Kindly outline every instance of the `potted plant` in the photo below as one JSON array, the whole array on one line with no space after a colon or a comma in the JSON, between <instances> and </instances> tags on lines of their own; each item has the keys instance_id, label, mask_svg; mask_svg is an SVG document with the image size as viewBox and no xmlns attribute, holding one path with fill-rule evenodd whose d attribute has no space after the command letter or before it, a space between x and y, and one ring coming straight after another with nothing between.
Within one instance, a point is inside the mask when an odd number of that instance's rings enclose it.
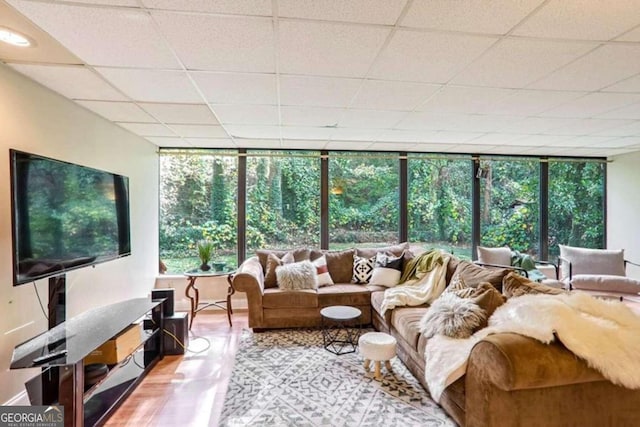
<instances>
[{"instance_id":1,"label":"potted plant","mask_svg":"<svg viewBox=\"0 0 640 427\"><path fill-rule=\"evenodd\" d=\"M198 255L201 261L200 270L205 271L210 270L211 266L208 264L211 259L214 251L214 243L209 240L199 240L197 244Z\"/></svg>"}]
</instances>

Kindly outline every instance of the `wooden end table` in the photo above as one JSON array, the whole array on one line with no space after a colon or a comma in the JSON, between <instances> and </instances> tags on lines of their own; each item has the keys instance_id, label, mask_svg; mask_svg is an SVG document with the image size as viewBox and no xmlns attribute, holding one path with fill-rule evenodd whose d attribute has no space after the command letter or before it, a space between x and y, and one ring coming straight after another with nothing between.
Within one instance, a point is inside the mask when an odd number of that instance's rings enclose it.
<instances>
[{"instance_id":1,"label":"wooden end table","mask_svg":"<svg viewBox=\"0 0 640 427\"><path fill-rule=\"evenodd\" d=\"M205 271L198 269L193 269L184 272L188 282L187 286L185 290L185 295L190 301L191 314L189 322L189 330L191 329L193 321L197 313L202 310L212 306L225 310L228 318L229 326L233 326L231 316L233 314L231 302L231 297L235 292L232 285L232 281L235 270L227 271ZM201 277L220 277L226 276L228 287L226 298L225 300L200 302L199 294L199 290L196 286L196 280Z\"/></svg>"}]
</instances>

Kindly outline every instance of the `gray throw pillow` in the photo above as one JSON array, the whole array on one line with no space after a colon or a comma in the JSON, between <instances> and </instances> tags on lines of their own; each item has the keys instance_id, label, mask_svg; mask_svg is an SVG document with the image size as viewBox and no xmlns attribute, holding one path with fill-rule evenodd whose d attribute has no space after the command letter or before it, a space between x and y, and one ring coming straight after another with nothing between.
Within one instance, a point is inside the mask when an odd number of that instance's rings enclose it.
<instances>
[{"instance_id":1,"label":"gray throw pillow","mask_svg":"<svg viewBox=\"0 0 640 427\"><path fill-rule=\"evenodd\" d=\"M471 300L461 298L452 293L443 293L439 298L434 301L420 321L420 330L425 336L425 338L430 338L437 334L448 336L454 338L467 338L481 325L486 323L487 319L486 311Z\"/></svg>"}]
</instances>

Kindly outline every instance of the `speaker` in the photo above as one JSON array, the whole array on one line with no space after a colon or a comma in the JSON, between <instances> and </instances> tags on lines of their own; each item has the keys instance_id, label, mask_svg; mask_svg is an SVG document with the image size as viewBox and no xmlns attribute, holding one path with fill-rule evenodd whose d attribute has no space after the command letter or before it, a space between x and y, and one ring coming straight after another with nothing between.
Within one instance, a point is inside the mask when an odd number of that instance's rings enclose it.
<instances>
[{"instance_id":1,"label":"speaker","mask_svg":"<svg viewBox=\"0 0 640 427\"><path fill-rule=\"evenodd\" d=\"M163 313L165 317L169 317L174 315L174 288L164 288L160 289L151 289L151 298L152 300L165 298L166 299L163 305Z\"/></svg>"},{"instance_id":2,"label":"speaker","mask_svg":"<svg viewBox=\"0 0 640 427\"><path fill-rule=\"evenodd\" d=\"M185 353L185 349L188 345L188 313L184 312L179 312L169 317L165 317L164 321L163 342L165 355L180 355Z\"/></svg>"}]
</instances>

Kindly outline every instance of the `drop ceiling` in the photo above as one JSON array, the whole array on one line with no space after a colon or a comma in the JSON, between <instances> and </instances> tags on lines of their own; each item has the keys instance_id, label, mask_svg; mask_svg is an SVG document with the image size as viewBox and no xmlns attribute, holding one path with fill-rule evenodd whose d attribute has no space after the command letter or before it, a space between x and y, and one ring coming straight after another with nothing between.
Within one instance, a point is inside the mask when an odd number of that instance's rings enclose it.
<instances>
[{"instance_id":1,"label":"drop ceiling","mask_svg":"<svg viewBox=\"0 0 640 427\"><path fill-rule=\"evenodd\" d=\"M350 0L95 0L61 1L1 0L0 24L21 31L36 41L37 47L22 49L0 46L0 60L10 67L160 147L328 149L574 156L611 156L640 150L640 0Z\"/></svg>"}]
</instances>

